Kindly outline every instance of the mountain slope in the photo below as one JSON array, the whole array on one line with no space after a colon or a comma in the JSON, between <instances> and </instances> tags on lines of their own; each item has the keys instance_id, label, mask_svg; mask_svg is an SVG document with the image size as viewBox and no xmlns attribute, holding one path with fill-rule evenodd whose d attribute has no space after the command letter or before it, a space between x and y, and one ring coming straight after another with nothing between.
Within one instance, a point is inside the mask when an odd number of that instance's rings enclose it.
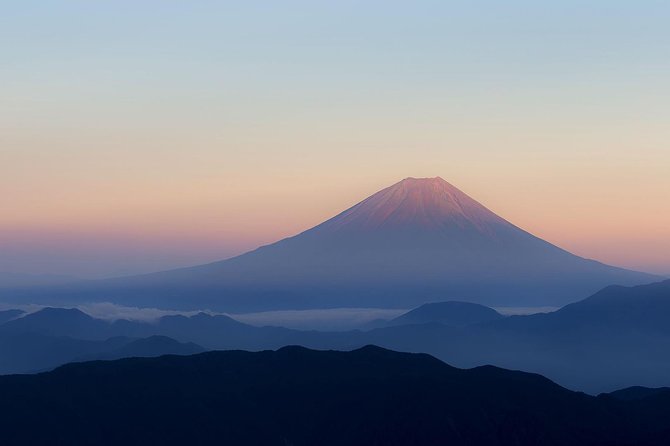
<instances>
[{"instance_id":1,"label":"mountain slope","mask_svg":"<svg viewBox=\"0 0 670 446\"><path fill-rule=\"evenodd\" d=\"M370 346L351 352L317 351L289 346L280 350L254 353L238 351L212 352L195 355L72 364L41 375L0 377L0 429L9 444L168 444L323 445L492 445L570 445L639 444L638 438L659 438L670 425L670 401L657 401L652 412L630 413L625 402L612 398L596 398L565 390L541 376L486 367L469 370L455 369L427 355L398 353ZM656 417L651 427L640 421L642 415ZM30 428L40 419L40 429Z\"/></svg>"},{"instance_id":2,"label":"mountain slope","mask_svg":"<svg viewBox=\"0 0 670 446\"><path fill-rule=\"evenodd\" d=\"M175 340L165 336L154 335L146 338L132 340L116 348L91 354L77 358L77 361L104 360L112 360L124 358L139 357L153 357L165 355L190 355L200 353L206 350L194 343L181 343Z\"/></svg>"},{"instance_id":3,"label":"mountain slope","mask_svg":"<svg viewBox=\"0 0 670 446\"><path fill-rule=\"evenodd\" d=\"M140 339L125 337L114 337L103 341L84 340L67 337L42 335L37 333L5 334L0 333L0 374L31 373L50 369L70 362L88 359L114 359L126 357L149 357L167 354L191 354L200 352L205 349L191 343L181 343L165 337L152 337L145 339Z\"/></svg>"},{"instance_id":4,"label":"mountain slope","mask_svg":"<svg viewBox=\"0 0 670 446\"><path fill-rule=\"evenodd\" d=\"M16 309L9 309L11 310L6 310L0 311L0 324L7 322L19 317L24 314L24 311Z\"/></svg>"},{"instance_id":5,"label":"mountain slope","mask_svg":"<svg viewBox=\"0 0 670 446\"><path fill-rule=\"evenodd\" d=\"M110 300L121 304L190 309L206 308L224 311L348 307L408 308L435 301L462 300L491 305L560 305L586 297L604 286L612 284L628 285L653 282L654 276L613 267L575 256L522 230L496 215L441 178L408 178L377 193L333 218L307 231L232 259L201 266L141 276L89 282L75 287L53 287L31 296L55 301L79 301Z\"/></svg>"},{"instance_id":6,"label":"mountain slope","mask_svg":"<svg viewBox=\"0 0 670 446\"><path fill-rule=\"evenodd\" d=\"M482 305L464 302L452 301L425 304L387 322L387 326L396 325L434 323L456 326L464 326L488 322L503 318L503 315L492 309Z\"/></svg>"},{"instance_id":7,"label":"mountain slope","mask_svg":"<svg viewBox=\"0 0 670 446\"><path fill-rule=\"evenodd\" d=\"M608 394L611 397L625 401L636 401L643 400L650 397L655 397L661 394L665 394L670 397L670 388L666 387L658 388L651 388L638 386L634 386L615 391Z\"/></svg>"},{"instance_id":8,"label":"mountain slope","mask_svg":"<svg viewBox=\"0 0 670 446\"><path fill-rule=\"evenodd\" d=\"M130 341L126 338L117 338L107 341L94 341L82 340L65 337L48 336L36 333L9 334L1 333L0 338L0 374L31 373L50 369L75 360L80 357L115 349Z\"/></svg>"},{"instance_id":9,"label":"mountain slope","mask_svg":"<svg viewBox=\"0 0 670 446\"><path fill-rule=\"evenodd\" d=\"M499 329L510 330L518 332L531 331L538 333L559 334L571 330L578 330L582 332L600 332L604 330L621 333L637 333L670 335L670 279L666 281L630 287L618 286L608 286L587 298L568 305L554 312L537 314L526 317L511 317L491 324Z\"/></svg>"},{"instance_id":10,"label":"mountain slope","mask_svg":"<svg viewBox=\"0 0 670 446\"><path fill-rule=\"evenodd\" d=\"M102 340L116 335L109 322L94 318L77 309L71 309L47 307L35 312L8 321L0 325L0 333L25 334L35 333L47 336L64 336L89 340Z\"/></svg>"}]
</instances>

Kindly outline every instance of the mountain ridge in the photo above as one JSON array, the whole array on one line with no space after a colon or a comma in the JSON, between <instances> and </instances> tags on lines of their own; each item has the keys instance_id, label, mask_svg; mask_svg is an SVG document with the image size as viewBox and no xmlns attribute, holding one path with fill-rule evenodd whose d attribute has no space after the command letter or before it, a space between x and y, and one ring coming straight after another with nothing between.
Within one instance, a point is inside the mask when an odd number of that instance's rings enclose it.
<instances>
[{"instance_id":1,"label":"mountain ridge","mask_svg":"<svg viewBox=\"0 0 670 446\"><path fill-rule=\"evenodd\" d=\"M539 375L487 366L465 370L456 368L425 354L400 353L369 345L349 352L312 350L291 345L272 352L218 351L186 356L166 356L68 364L48 373L0 377L0 428L6 441L14 445L33 444L159 444L334 445L434 446L445 444L506 446L641 445L662 444L670 438L670 397L660 393L651 404L642 405L606 395L595 397L568 390ZM36 419L41 420L40 429L30 428Z\"/></svg>"}]
</instances>

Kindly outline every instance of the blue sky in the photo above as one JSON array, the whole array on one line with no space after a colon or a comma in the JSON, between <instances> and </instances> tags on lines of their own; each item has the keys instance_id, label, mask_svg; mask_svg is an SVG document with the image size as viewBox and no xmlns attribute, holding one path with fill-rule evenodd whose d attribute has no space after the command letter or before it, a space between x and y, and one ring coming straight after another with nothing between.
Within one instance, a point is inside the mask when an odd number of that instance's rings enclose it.
<instances>
[{"instance_id":1,"label":"blue sky","mask_svg":"<svg viewBox=\"0 0 670 446\"><path fill-rule=\"evenodd\" d=\"M320 2L106 1L23 1L3 3L0 18L0 203L5 211L0 223L0 245L11 254L0 255L0 270L51 271L63 263L63 272L95 276L139 272L222 258L294 233L331 216L369 194L407 176L442 176L516 224L582 255L625 266L661 272L670 271L670 210L666 205L670 193L669 104L670 98L670 3L658 1L510 1ZM114 251L108 262L90 260Z\"/></svg>"}]
</instances>

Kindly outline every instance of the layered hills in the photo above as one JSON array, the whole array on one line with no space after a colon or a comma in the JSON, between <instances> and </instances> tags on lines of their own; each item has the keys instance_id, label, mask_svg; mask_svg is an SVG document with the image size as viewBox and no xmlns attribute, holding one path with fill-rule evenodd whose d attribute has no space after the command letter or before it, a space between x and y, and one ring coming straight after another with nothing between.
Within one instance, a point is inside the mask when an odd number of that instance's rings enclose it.
<instances>
[{"instance_id":1,"label":"layered hills","mask_svg":"<svg viewBox=\"0 0 670 446\"><path fill-rule=\"evenodd\" d=\"M372 344L395 350L428 353L459 367L473 367L487 364L539 373L571 389L597 393L637 385L651 387L670 386L670 329L665 321L670 320L670 281L635 287L608 287L588 298L548 314L503 317L492 309L472 304L449 302L422 306L375 329L338 332L303 331L277 327L261 327L244 324L225 315L205 314L165 316L151 322L120 320L111 322L94 318L75 309L47 308L0 324L0 373L27 372L54 366L97 352L99 358L112 349L120 356L124 352L117 343L119 339L135 339L165 336L185 344L194 343L206 349L239 349L252 350L275 349L287 345L302 345L311 348L349 350ZM173 353L184 351L173 346Z\"/></svg>"}]
</instances>

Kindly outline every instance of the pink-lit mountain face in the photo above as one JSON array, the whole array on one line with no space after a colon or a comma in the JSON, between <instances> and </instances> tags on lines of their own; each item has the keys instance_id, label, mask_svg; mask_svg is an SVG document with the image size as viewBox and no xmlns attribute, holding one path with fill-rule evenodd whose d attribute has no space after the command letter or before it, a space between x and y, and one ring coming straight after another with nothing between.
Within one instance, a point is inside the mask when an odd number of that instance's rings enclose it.
<instances>
[{"instance_id":1,"label":"pink-lit mountain face","mask_svg":"<svg viewBox=\"0 0 670 446\"><path fill-rule=\"evenodd\" d=\"M613 284L631 285L656 281L658 277L614 267L576 256L528 233L501 218L441 178L408 178L377 193L329 220L300 234L231 259L201 266L141 276L94 282L49 293L81 300L104 300L125 304L177 308L208 308L229 311L342 307L385 307L408 308L435 301L460 300L498 306L533 306L560 305L584 298L605 286Z\"/></svg>"},{"instance_id":2,"label":"pink-lit mountain face","mask_svg":"<svg viewBox=\"0 0 670 446\"><path fill-rule=\"evenodd\" d=\"M442 281L445 277L464 277L475 271L477 275L496 275L502 266L501 262L516 263L532 257L540 261L556 261L556 256L561 258L570 254L522 230L494 213L443 179L437 178L407 178L377 193L320 225L278 244L303 246L306 251L321 247L320 257L328 257L346 248L351 255L342 265L358 262L382 266L388 271L397 270L400 275L412 271L419 275L432 275ZM545 258L548 251L553 255L550 260Z\"/></svg>"},{"instance_id":3,"label":"pink-lit mountain face","mask_svg":"<svg viewBox=\"0 0 670 446\"><path fill-rule=\"evenodd\" d=\"M470 228L491 235L501 226L511 226L510 224L441 178L407 178L375 194L318 227L323 230L334 231L370 231L400 229L429 232L440 232L450 227L457 228Z\"/></svg>"}]
</instances>

